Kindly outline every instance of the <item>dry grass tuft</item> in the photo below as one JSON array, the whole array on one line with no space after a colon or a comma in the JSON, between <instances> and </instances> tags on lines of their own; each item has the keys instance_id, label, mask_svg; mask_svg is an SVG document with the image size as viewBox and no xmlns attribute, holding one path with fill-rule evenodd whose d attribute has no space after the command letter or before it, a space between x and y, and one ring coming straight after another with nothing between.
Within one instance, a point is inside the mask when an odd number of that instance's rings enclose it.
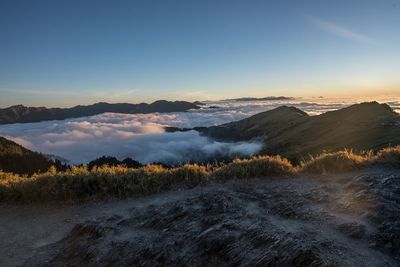
<instances>
[{"instance_id":1,"label":"dry grass tuft","mask_svg":"<svg viewBox=\"0 0 400 267\"><path fill-rule=\"evenodd\" d=\"M40 174L35 174L29 177L0 171L0 201L23 202L56 200L63 201L78 201L94 199L121 198L132 196L142 196L168 190L175 187L189 188L199 185L203 185L213 181L222 181L239 179L260 178L289 176L296 173L314 174L337 173L352 171L369 166L382 165L400 168L400 146L384 149L375 154L370 151L358 154L350 150L322 154L303 163L297 169L286 159L279 156L262 156L249 159L237 159L227 165L205 166L194 164L187 164L180 167L167 169L160 165L149 165L139 168L128 168L124 166L107 166L95 167L90 170L85 166L75 167L63 172L59 172L54 168L50 168L48 172Z\"/></svg>"},{"instance_id":2,"label":"dry grass tuft","mask_svg":"<svg viewBox=\"0 0 400 267\"><path fill-rule=\"evenodd\" d=\"M286 159L279 156L260 156L258 157L254 157L250 159L236 159L232 162L217 169L213 172L212 176L219 180L246 179L251 178L255 178L276 176L292 174L294 172L294 168L290 162Z\"/></svg>"},{"instance_id":3,"label":"dry grass tuft","mask_svg":"<svg viewBox=\"0 0 400 267\"><path fill-rule=\"evenodd\" d=\"M372 160L373 164L385 165L400 168L400 146L395 146L397 147L391 147L385 148L381 150L377 153L375 157L372 157Z\"/></svg>"},{"instance_id":4,"label":"dry grass tuft","mask_svg":"<svg viewBox=\"0 0 400 267\"><path fill-rule=\"evenodd\" d=\"M368 158L368 157L363 155L357 154L350 150L345 150L337 152L329 153L324 153L316 157L312 157L309 161L302 163L300 167L300 172L305 173L319 174L332 173L340 173L357 170L362 167Z\"/></svg>"}]
</instances>

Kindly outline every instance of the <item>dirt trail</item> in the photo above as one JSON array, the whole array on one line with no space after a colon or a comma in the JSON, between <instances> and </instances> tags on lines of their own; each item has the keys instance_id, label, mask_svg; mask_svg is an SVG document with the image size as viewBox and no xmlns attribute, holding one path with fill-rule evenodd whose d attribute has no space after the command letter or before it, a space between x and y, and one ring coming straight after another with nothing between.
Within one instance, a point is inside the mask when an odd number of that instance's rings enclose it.
<instances>
[{"instance_id":1,"label":"dirt trail","mask_svg":"<svg viewBox=\"0 0 400 267\"><path fill-rule=\"evenodd\" d=\"M195 188L191 190L169 192L144 198L71 206L25 206L0 206L0 255L0 266L137 266L171 265L186 266L254 266L400 266L400 171L376 169L363 172L315 177L279 178L263 180L240 181Z\"/></svg>"}]
</instances>

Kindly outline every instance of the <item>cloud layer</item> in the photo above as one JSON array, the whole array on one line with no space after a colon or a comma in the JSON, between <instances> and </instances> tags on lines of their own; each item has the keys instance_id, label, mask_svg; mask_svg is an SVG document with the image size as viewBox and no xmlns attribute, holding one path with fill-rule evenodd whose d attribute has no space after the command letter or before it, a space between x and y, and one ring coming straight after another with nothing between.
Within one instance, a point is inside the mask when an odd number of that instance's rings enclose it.
<instances>
[{"instance_id":1,"label":"cloud layer","mask_svg":"<svg viewBox=\"0 0 400 267\"><path fill-rule=\"evenodd\" d=\"M195 131L168 133L164 132L163 126L171 126L191 128L197 126L211 126L241 119L285 104L295 106L313 115L350 105L350 101L338 100L312 99L313 101L301 99L282 102L272 101L257 101L245 102L227 101L207 102L208 106L218 106L218 108L206 108L183 113L154 114L133 114L135 115L108 113L89 117L59 121L51 121L36 123L4 125L0 126L0 135L13 140L30 149L44 153L57 155L67 159L74 163L85 163L103 155L114 156L120 159L131 157L143 163L155 162L176 163L205 159L216 156L251 155L258 152L261 148L261 144L256 141L252 142L226 143L216 142L200 135ZM396 109L400 109L400 102L391 100L390 105Z\"/></svg>"},{"instance_id":2,"label":"cloud layer","mask_svg":"<svg viewBox=\"0 0 400 267\"><path fill-rule=\"evenodd\" d=\"M228 143L215 142L199 135L196 131L165 133L161 124L157 124L146 120L161 120L162 115L152 114L145 117L110 113L77 119L62 121L55 121L36 123L9 125L1 128L1 134L33 150L48 154L54 154L70 160L74 163L85 163L103 155L115 156L120 159L131 157L143 163L158 162L173 164L207 159L218 156L249 155L254 154L261 148L261 144L254 142Z\"/></svg>"}]
</instances>

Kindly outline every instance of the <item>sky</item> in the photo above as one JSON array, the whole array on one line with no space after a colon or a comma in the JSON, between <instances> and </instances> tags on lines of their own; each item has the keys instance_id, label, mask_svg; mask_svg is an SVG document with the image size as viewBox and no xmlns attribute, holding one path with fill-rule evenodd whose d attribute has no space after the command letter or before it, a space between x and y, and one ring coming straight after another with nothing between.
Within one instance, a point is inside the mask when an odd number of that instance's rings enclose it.
<instances>
[{"instance_id":1,"label":"sky","mask_svg":"<svg viewBox=\"0 0 400 267\"><path fill-rule=\"evenodd\" d=\"M1 0L0 8L0 107L21 104L32 106L70 106L104 101L113 102L150 102L157 99L180 100L212 100L248 96L258 97L275 95L296 96L347 96L400 95L400 0L295 1L283 0L277 1L195 0L146 0L140 1L112 0L47 0Z\"/></svg>"}]
</instances>

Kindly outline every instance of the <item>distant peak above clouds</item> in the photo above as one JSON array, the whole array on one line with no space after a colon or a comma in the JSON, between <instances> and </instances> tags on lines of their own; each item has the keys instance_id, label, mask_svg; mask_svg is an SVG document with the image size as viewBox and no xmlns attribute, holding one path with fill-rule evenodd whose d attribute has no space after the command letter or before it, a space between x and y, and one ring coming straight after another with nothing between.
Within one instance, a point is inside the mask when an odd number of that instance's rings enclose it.
<instances>
[{"instance_id":1,"label":"distant peak above clouds","mask_svg":"<svg viewBox=\"0 0 400 267\"><path fill-rule=\"evenodd\" d=\"M194 103L183 101L173 101L159 100L150 104L144 103L137 104L121 103L112 104L104 102L100 102L90 105L80 105L70 108L57 108L35 107L28 107L21 105L12 106L8 108L0 109L0 124L38 122L52 120L61 120L69 118L75 118L95 115L108 112L130 114L147 113L160 112L158 113L177 112L184 112L193 109L199 109L200 107Z\"/></svg>"},{"instance_id":2,"label":"distant peak above clouds","mask_svg":"<svg viewBox=\"0 0 400 267\"><path fill-rule=\"evenodd\" d=\"M400 144L400 116L388 104L380 104L374 101L357 104L313 116L309 116L304 112L295 107L283 106L251 116L242 120L217 126L194 128L204 135L220 142L235 141L263 140L263 149L260 153L269 154L280 154L296 162L310 155L316 155L325 151L337 151L345 148L365 151L370 150L378 150L387 146Z\"/></svg>"},{"instance_id":3,"label":"distant peak above clouds","mask_svg":"<svg viewBox=\"0 0 400 267\"><path fill-rule=\"evenodd\" d=\"M226 99L226 101L272 101L287 100L291 100L295 99L294 97L276 96L270 96L266 97L262 97L260 98L252 97L244 97L240 98Z\"/></svg>"}]
</instances>

